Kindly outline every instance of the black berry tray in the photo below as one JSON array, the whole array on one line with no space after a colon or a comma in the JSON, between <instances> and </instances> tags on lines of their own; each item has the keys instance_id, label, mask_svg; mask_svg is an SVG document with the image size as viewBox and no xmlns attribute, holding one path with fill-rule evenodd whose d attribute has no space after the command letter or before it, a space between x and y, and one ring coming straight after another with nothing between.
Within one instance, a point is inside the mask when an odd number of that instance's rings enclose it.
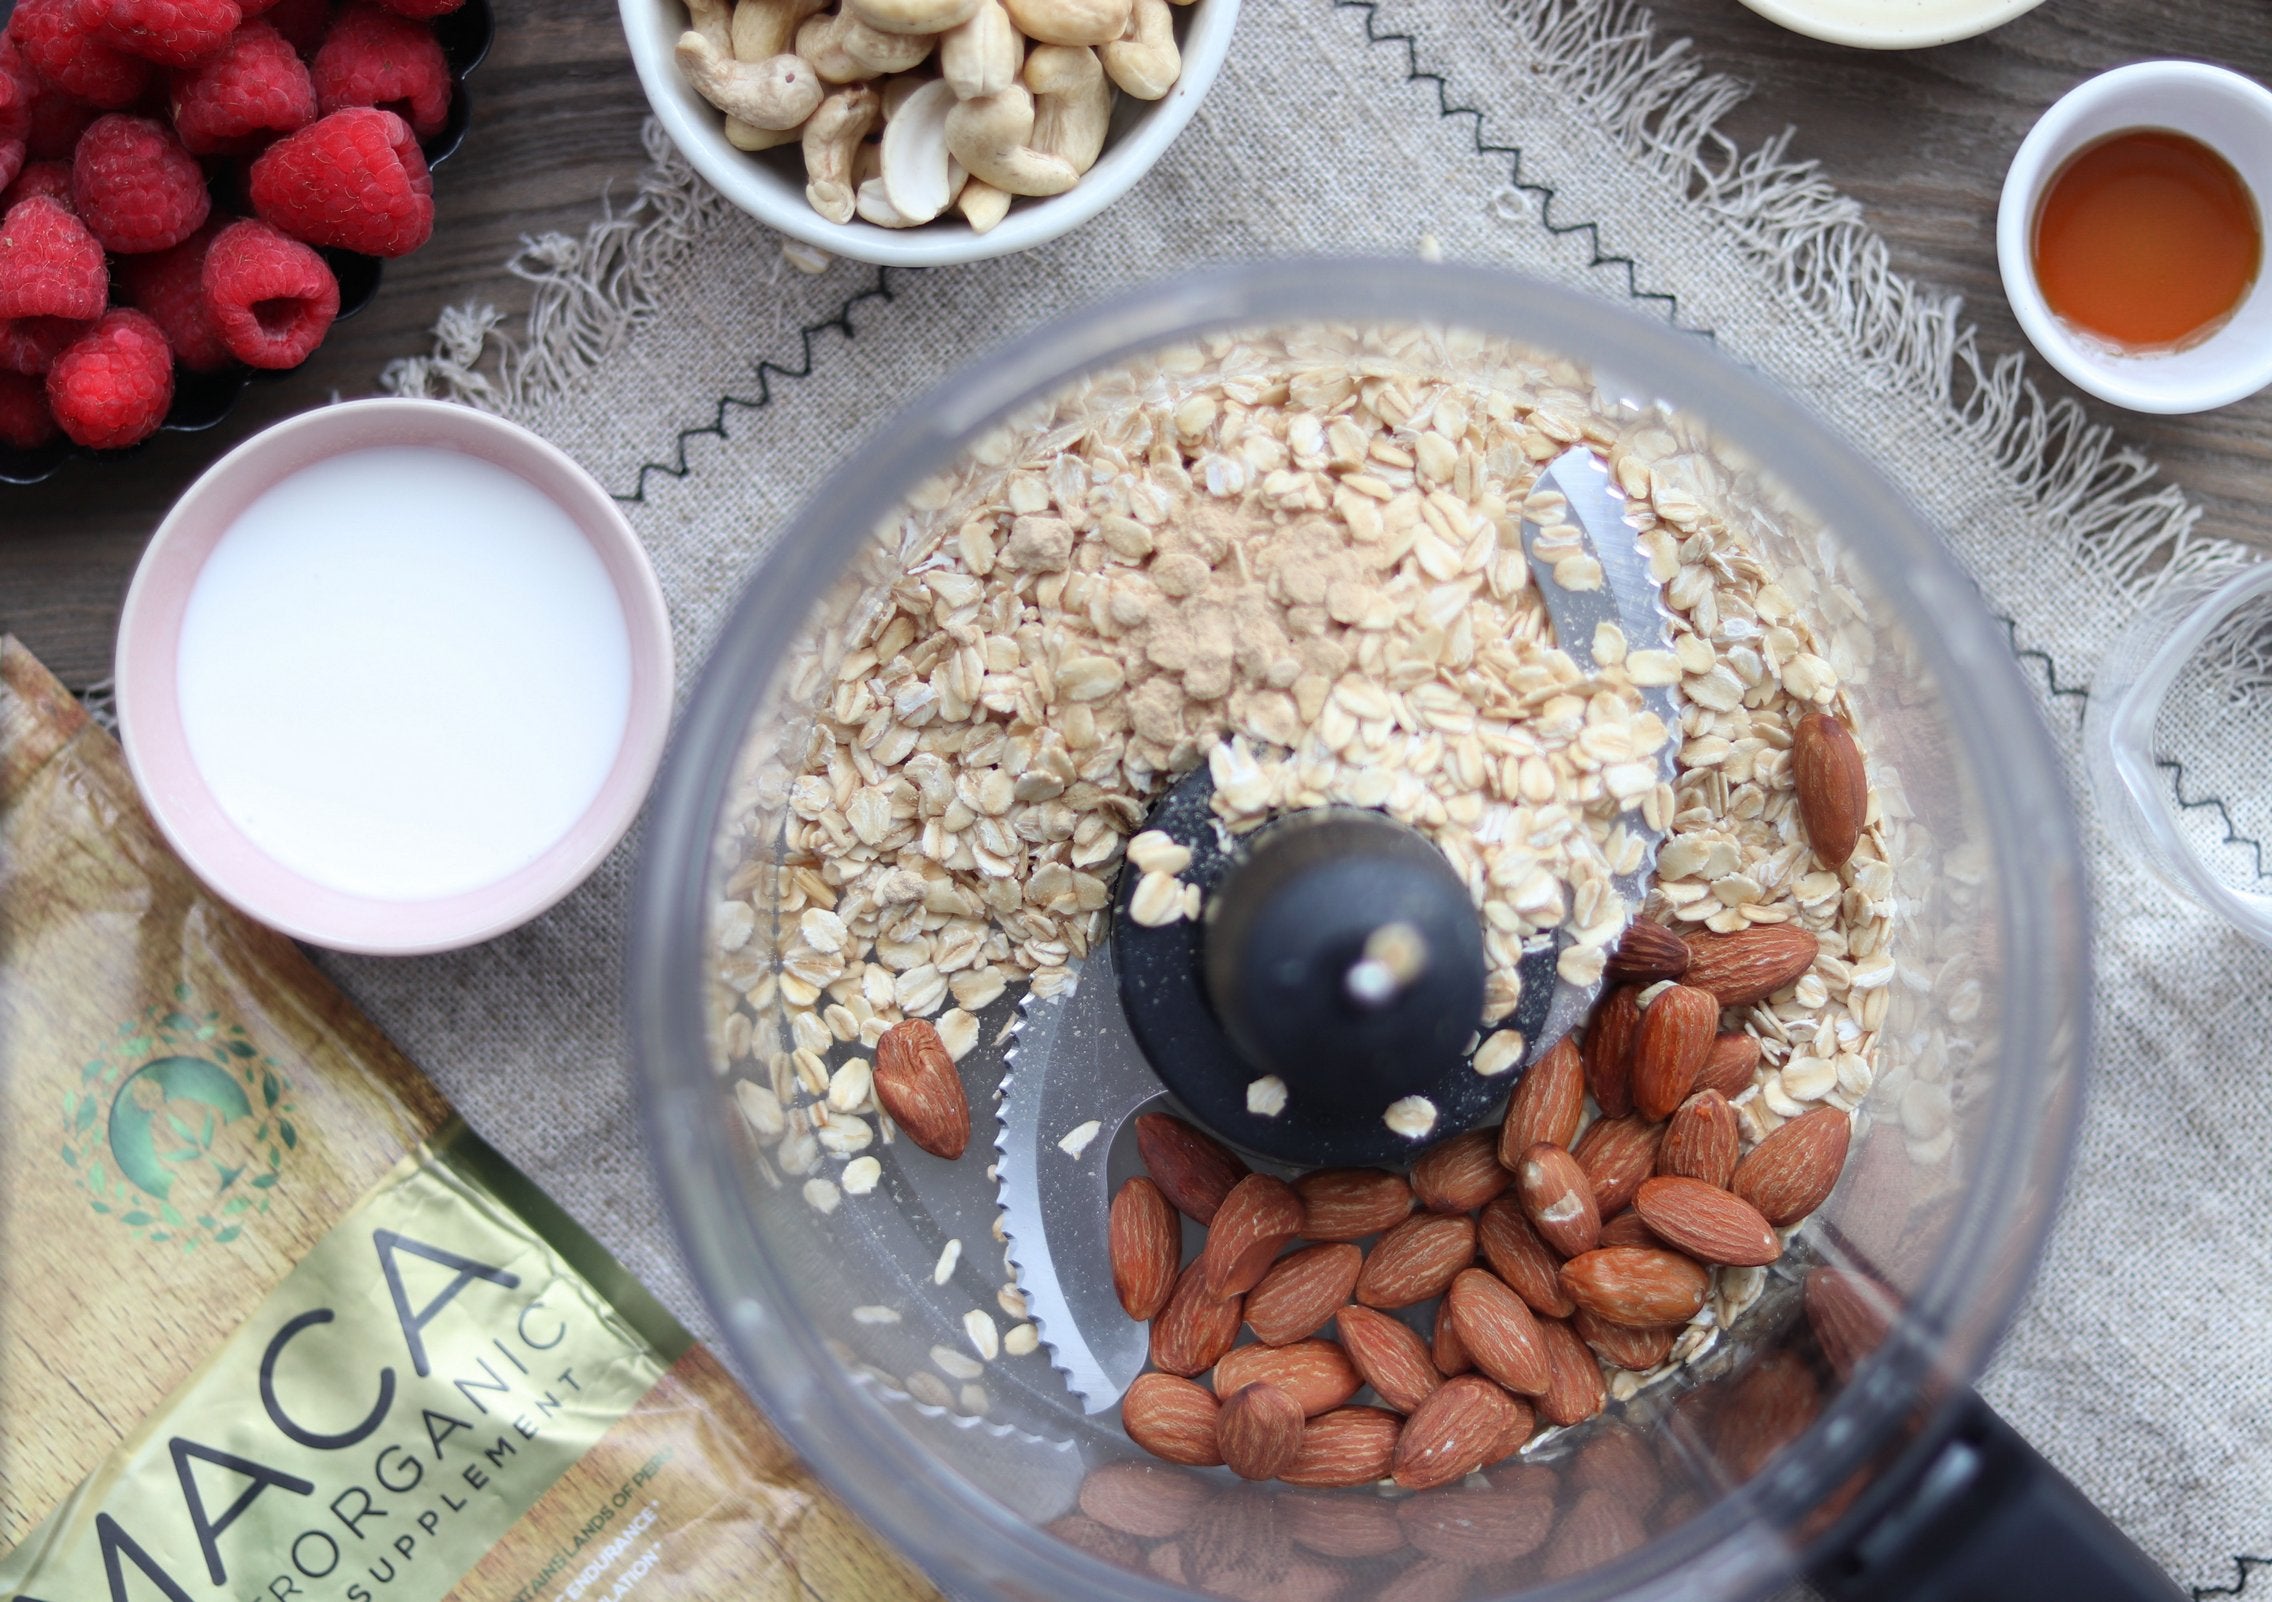
<instances>
[{"instance_id":1,"label":"black berry tray","mask_svg":"<svg viewBox=\"0 0 2272 1602\"><path fill-rule=\"evenodd\" d=\"M462 144L472 111L465 81L486 55L495 37L491 0L467 0L458 10L433 19L432 25L451 72L452 97L445 126L421 147L429 170L438 169ZM191 373L177 368L175 396L159 431L197 432L213 428L231 412L248 384L290 379L299 369L259 370L239 365L209 373ZM106 451L88 450L60 438L36 449L20 450L0 444L0 484L32 484L51 477L74 459L114 461L130 457L138 447ZM377 294L382 266L380 259L328 248L322 252L338 280L341 301L335 321L343 321L364 309ZM0 23L12 8L12 0L0 0Z\"/></svg>"}]
</instances>

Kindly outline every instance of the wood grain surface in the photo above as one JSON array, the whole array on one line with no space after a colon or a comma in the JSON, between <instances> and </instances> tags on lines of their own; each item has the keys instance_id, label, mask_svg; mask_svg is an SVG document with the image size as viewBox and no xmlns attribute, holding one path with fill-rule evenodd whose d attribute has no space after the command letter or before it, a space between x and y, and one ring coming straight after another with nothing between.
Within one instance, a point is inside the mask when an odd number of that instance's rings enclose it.
<instances>
[{"instance_id":1,"label":"wood grain surface","mask_svg":"<svg viewBox=\"0 0 2272 1602\"><path fill-rule=\"evenodd\" d=\"M119 604L142 545L172 499L227 444L329 393L365 394L386 359L419 348L442 307L474 298L515 310L526 290L500 266L523 234L582 228L609 189L626 197L643 162L638 132L645 109L610 0L497 0L497 46L472 81L474 115L467 143L437 177L439 227L430 246L390 267L375 305L338 329L312 362L284 382L259 387L214 434L166 437L118 465L73 468L30 490L0 486L0 630L14 631L68 683L79 688L107 673ZM2053 0L1988 37L1914 53L1871 53L1824 44L1784 31L1730 0L1657 0L1662 35L1692 38L1700 61L1756 85L1724 129L1747 146L1795 126L1794 154L1815 157L1891 243L1895 265L1928 285L1960 291L1991 355L2025 346L2001 294L1994 252L1994 207L2006 165L2034 118L2069 86L2098 70L2147 57L2179 55L2220 63L2272 81L2272 0ZM2163 420L2127 414L2087 401L2092 417L2111 419L2205 507L2204 531L2272 547L2272 393L2208 415ZM1267 28L1275 5L1317 0L1270 0L1250 7L1241 29ZM1456 41L1430 40L1437 62L1457 80ZM2036 377L2052 393L2072 392L2040 362Z\"/></svg>"}]
</instances>

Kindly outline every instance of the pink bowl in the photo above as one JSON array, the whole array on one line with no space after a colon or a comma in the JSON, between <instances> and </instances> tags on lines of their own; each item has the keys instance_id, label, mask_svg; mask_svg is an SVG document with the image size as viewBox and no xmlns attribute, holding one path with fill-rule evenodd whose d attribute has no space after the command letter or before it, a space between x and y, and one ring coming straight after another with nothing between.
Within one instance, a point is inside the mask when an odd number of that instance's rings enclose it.
<instances>
[{"instance_id":1,"label":"pink bowl","mask_svg":"<svg viewBox=\"0 0 2272 1602\"><path fill-rule=\"evenodd\" d=\"M341 951L386 955L421 954L477 944L526 922L570 893L611 852L635 818L657 768L666 735L673 691L673 655L664 601L645 551L609 495L565 454L524 428L470 408L423 400L373 399L328 406L282 421L238 446L199 477L163 521L137 568L123 611L116 661L117 700L124 751L146 804L171 845L214 892L258 920L305 942ZM469 454L515 473L561 508L587 537L612 583L627 625L631 668L629 707L622 742L595 798L571 827L524 867L479 888L426 900L388 900L358 895L312 881L265 852L226 816L191 756L178 698L177 669L184 614L198 574L223 535L251 502L285 477L332 455L381 446L428 446Z\"/></svg>"}]
</instances>

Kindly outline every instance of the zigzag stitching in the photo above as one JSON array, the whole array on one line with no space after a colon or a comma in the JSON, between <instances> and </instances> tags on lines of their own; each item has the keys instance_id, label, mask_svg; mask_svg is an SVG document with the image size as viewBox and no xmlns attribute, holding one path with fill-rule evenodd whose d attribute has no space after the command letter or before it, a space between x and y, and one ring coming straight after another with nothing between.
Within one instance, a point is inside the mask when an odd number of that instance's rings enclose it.
<instances>
[{"instance_id":1,"label":"zigzag stitching","mask_svg":"<svg viewBox=\"0 0 2272 1602\"><path fill-rule=\"evenodd\" d=\"M2232 1557L2236 1579L2231 1586L2207 1586L2190 1588L2190 1594L2195 1602L2203 1602L2210 1597L2239 1597L2246 1594L2251 1576L2259 1568L2272 1569L2272 1558L2237 1554Z\"/></svg>"}]
</instances>

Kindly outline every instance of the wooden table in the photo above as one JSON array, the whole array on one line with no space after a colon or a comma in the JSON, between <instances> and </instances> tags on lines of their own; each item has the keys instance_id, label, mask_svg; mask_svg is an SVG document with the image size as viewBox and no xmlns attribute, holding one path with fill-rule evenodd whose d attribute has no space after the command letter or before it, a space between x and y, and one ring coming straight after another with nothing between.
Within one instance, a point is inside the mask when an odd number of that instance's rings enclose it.
<instances>
[{"instance_id":1,"label":"wooden table","mask_svg":"<svg viewBox=\"0 0 2272 1602\"><path fill-rule=\"evenodd\" d=\"M627 198L644 159L638 134L645 109L610 0L497 0L497 46L475 77L473 130L438 180L439 224L431 245L389 268L379 298L286 382L257 387L214 435L166 437L115 467L77 466L30 490L0 486L0 629L19 635L75 688L107 673L118 607L141 546L171 500L228 443L329 393L365 394L386 359L418 349L442 307L474 298L517 310L525 288L500 268L520 236L556 229L579 234L608 191ZM1928 285L1961 291L1991 354L2024 345L2001 294L1994 253L1994 208L2007 162L2036 115L2083 76L2127 61L2176 54L2218 62L2272 82L2272 0L2056 0L1988 37L1927 51L1883 55L1826 45L1783 31L1729 0L1656 0L1662 33L1693 38L1703 63L1754 82L1758 92L1728 120L1727 131L1748 146L1795 124L1795 153L1817 157L1891 243L1896 266ZM2272 546L2272 393L2209 415L2170 419L2116 415L2121 429L2206 507L2205 531ZM1267 28L1274 6L1312 0L1268 0L1249 9L1242 28ZM2065 384L2038 362L2036 380L2058 394ZM1435 59L1457 82L1458 61Z\"/></svg>"}]
</instances>

